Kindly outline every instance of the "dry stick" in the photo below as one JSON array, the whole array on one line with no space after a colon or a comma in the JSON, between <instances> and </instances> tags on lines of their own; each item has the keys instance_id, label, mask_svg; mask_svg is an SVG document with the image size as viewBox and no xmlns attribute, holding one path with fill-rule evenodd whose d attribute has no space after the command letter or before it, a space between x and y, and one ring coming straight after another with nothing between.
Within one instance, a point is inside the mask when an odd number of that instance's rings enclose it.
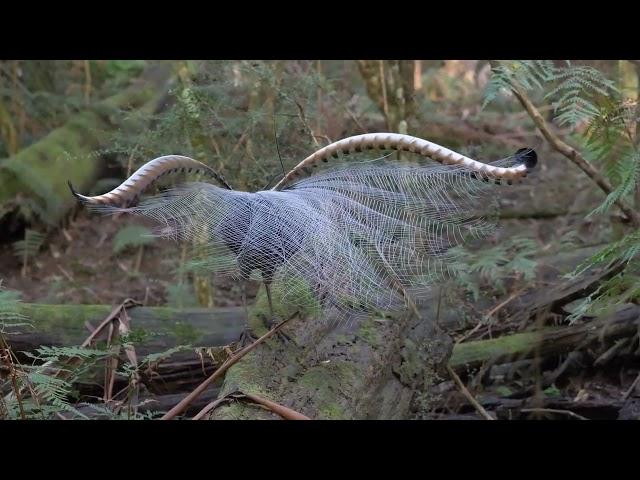
<instances>
[{"instance_id":1,"label":"dry stick","mask_svg":"<svg viewBox=\"0 0 640 480\"><path fill-rule=\"evenodd\" d=\"M125 310L134 306L140 305L139 302L127 297L119 306L115 307L112 311L99 325L85 340L81 345L82 348L88 348L96 338L106 327L110 325L112 321L118 317L123 309ZM63 367L68 366L77 365L83 361L80 357L72 357L63 362ZM43 368L49 367L53 365L54 361L49 361L40 366ZM61 368L54 374L54 377L58 377L66 371Z\"/></svg>"},{"instance_id":2,"label":"dry stick","mask_svg":"<svg viewBox=\"0 0 640 480\"><path fill-rule=\"evenodd\" d=\"M580 420L590 420L585 417L568 410L557 409L545 408L526 408L521 410L521 412L526 413L532 413L536 412L545 413L549 413L564 414L576 418Z\"/></svg>"},{"instance_id":3,"label":"dry stick","mask_svg":"<svg viewBox=\"0 0 640 480\"><path fill-rule=\"evenodd\" d=\"M124 350L126 355L134 369L129 386L133 388L133 397L129 399L129 414L133 402L133 407L134 415L137 414L139 397L140 383L140 376L138 372L138 366L139 368L137 357L134 346L130 344L123 344ZM129 318L125 308L119 318L119 332L121 336L129 334L131 332Z\"/></svg>"},{"instance_id":4,"label":"dry stick","mask_svg":"<svg viewBox=\"0 0 640 480\"><path fill-rule=\"evenodd\" d=\"M491 310L486 314L486 317L490 317L492 316L513 300L519 295L527 288L523 287L510 295L507 299L499 304Z\"/></svg>"},{"instance_id":5,"label":"dry stick","mask_svg":"<svg viewBox=\"0 0 640 480\"><path fill-rule=\"evenodd\" d=\"M446 367L449 374L457 385L460 390L467 399L482 416L487 420L495 420L482 406L472 395L465 386L459 377L451 367L448 363Z\"/></svg>"},{"instance_id":6,"label":"dry stick","mask_svg":"<svg viewBox=\"0 0 640 480\"><path fill-rule=\"evenodd\" d=\"M392 128L389 118L389 109L387 97L386 84L386 80L384 70L384 65L383 60L379 60L379 68L380 82L382 91L383 105L383 110L388 130Z\"/></svg>"},{"instance_id":7,"label":"dry stick","mask_svg":"<svg viewBox=\"0 0 640 480\"><path fill-rule=\"evenodd\" d=\"M623 393L622 400L626 400L631 394L640 381L640 374L639 374L626 392L624 394Z\"/></svg>"},{"instance_id":8,"label":"dry stick","mask_svg":"<svg viewBox=\"0 0 640 480\"><path fill-rule=\"evenodd\" d=\"M127 298L118 306L113 309L112 311L85 340L81 345L82 347L86 347L90 345L93 340L97 337L108 324L116 318L117 318L121 311L125 309L140 305L140 303L130 298Z\"/></svg>"},{"instance_id":9,"label":"dry stick","mask_svg":"<svg viewBox=\"0 0 640 480\"><path fill-rule=\"evenodd\" d=\"M492 316L501 309L514 299L521 293L525 290L525 288L521 288L491 310L485 315L485 318L488 318ZM456 346L469 338L479 330L484 324L480 321L472 330L468 332L455 342Z\"/></svg>"},{"instance_id":10,"label":"dry stick","mask_svg":"<svg viewBox=\"0 0 640 480\"><path fill-rule=\"evenodd\" d=\"M11 359L11 351L9 350L9 346L5 340L3 335L0 333L0 349L4 350L3 359L6 356L9 369L9 375L11 379L12 387L15 393L17 402L19 407L21 418L26 421L26 415L23 407L22 398L20 394L20 390L17 384L15 371L15 367Z\"/></svg>"},{"instance_id":11,"label":"dry stick","mask_svg":"<svg viewBox=\"0 0 640 480\"><path fill-rule=\"evenodd\" d=\"M120 346L118 346L116 351L111 356L106 359L105 366L105 379L104 398L104 402L107 403L111 401L113 396L113 391L115 383L116 372L118 364L118 358L120 350ZM119 329L112 323L109 324L109 332L107 340L107 348L111 347L117 341L119 336Z\"/></svg>"},{"instance_id":12,"label":"dry stick","mask_svg":"<svg viewBox=\"0 0 640 480\"><path fill-rule=\"evenodd\" d=\"M239 392L243 396L263 406L277 414L285 419L290 420L311 420L310 418L298 412L287 407L266 399L254 394Z\"/></svg>"},{"instance_id":13,"label":"dry stick","mask_svg":"<svg viewBox=\"0 0 640 480\"><path fill-rule=\"evenodd\" d=\"M579 167L584 172L608 195L614 191L614 188L608 180L587 160L576 150L564 142L550 130L544 118L539 111L522 90L516 86L512 85L512 92L520 102L534 122L538 129L555 150L562 154ZM636 227L640 225L640 214L632 209L623 199L618 199L614 203Z\"/></svg>"},{"instance_id":14,"label":"dry stick","mask_svg":"<svg viewBox=\"0 0 640 480\"><path fill-rule=\"evenodd\" d=\"M214 381L224 373L244 356L279 330L287 323L300 313L296 311L294 314L274 327L264 335L251 344L241 350L230 357L208 378L202 383L192 392L164 415L160 420L169 420L182 413L187 406L194 400Z\"/></svg>"},{"instance_id":15,"label":"dry stick","mask_svg":"<svg viewBox=\"0 0 640 480\"><path fill-rule=\"evenodd\" d=\"M296 100L294 100L299 112L298 116L302 123L304 127L307 131L313 142L316 148L320 148L320 145L316 138L316 136L311 128L308 123L306 117L303 106Z\"/></svg>"},{"instance_id":16,"label":"dry stick","mask_svg":"<svg viewBox=\"0 0 640 480\"><path fill-rule=\"evenodd\" d=\"M237 392L233 392L226 395L216 400L209 403L199 412L191 420L200 420L203 418L210 412L216 408L221 404L230 400L230 398Z\"/></svg>"}]
</instances>

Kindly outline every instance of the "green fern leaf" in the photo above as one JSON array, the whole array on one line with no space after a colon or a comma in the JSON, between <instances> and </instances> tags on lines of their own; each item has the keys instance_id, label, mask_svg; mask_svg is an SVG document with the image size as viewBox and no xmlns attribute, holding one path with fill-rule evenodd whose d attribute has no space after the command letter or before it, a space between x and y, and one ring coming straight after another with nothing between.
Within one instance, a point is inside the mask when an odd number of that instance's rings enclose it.
<instances>
[{"instance_id":1,"label":"green fern leaf","mask_svg":"<svg viewBox=\"0 0 640 480\"><path fill-rule=\"evenodd\" d=\"M151 244L154 240L152 232L148 229L142 226L133 225L131 226L127 226L121 229L114 238L113 245L113 251L116 255L128 248Z\"/></svg>"}]
</instances>

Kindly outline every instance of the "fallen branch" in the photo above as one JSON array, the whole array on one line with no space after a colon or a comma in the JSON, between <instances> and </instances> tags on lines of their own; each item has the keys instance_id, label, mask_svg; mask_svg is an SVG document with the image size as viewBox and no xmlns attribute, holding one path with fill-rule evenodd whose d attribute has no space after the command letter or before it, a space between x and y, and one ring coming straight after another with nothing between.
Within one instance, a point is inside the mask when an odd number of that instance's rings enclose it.
<instances>
[{"instance_id":1,"label":"fallen branch","mask_svg":"<svg viewBox=\"0 0 640 480\"><path fill-rule=\"evenodd\" d=\"M464 384L459 377L451 367L450 365L447 365L447 370L449 374L456 384L462 393L478 412L482 416L487 420L495 420L482 406L473 396L468 390Z\"/></svg>"},{"instance_id":2,"label":"fallen branch","mask_svg":"<svg viewBox=\"0 0 640 480\"><path fill-rule=\"evenodd\" d=\"M549 408L526 408L521 410L521 412L526 413L548 413L561 414L570 416L579 420L590 420L583 416L577 414L568 410L555 409Z\"/></svg>"},{"instance_id":3,"label":"fallen branch","mask_svg":"<svg viewBox=\"0 0 640 480\"><path fill-rule=\"evenodd\" d=\"M235 353L224 362L215 372L184 399L162 417L161 420L169 420L178 415L212 383L243 357L278 331L291 320L298 315L299 312L295 312L294 314L274 327L264 335L248 346Z\"/></svg>"},{"instance_id":4,"label":"fallen branch","mask_svg":"<svg viewBox=\"0 0 640 480\"><path fill-rule=\"evenodd\" d=\"M242 393L243 396L265 407L285 419L290 420L310 420L310 418L294 410L254 394L248 393Z\"/></svg>"}]
</instances>

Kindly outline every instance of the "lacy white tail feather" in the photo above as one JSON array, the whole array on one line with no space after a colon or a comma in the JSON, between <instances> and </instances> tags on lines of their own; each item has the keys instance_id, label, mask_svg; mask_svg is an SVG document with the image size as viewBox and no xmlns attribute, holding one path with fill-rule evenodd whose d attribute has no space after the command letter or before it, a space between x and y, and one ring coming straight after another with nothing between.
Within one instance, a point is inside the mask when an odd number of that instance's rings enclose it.
<instances>
[{"instance_id":1,"label":"lacy white tail feather","mask_svg":"<svg viewBox=\"0 0 640 480\"><path fill-rule=\"evenodd\" d=\"M475 179L467 168L437 165L419 166L367 163L354 168L335 169L301 180L282 191L237 192L202 183L188 184L147 200L137 207L125 209L101 207L111 211L125 211L154 219L159 225L157 232L161 236L194 242L204 247L211 270L247 278L257 269L267 281L273 281L273 296L283 302L307 302L316 304L324 314L338 320L374 310L393 310L404 307L406 292L415 295L446 275L452 259L448 249L469 239L482 237L493 231L495 223L489 215L495 210L494 185ZM491 165L504 166L509 161L500 161Z\"/></svg>"}]
</instances>

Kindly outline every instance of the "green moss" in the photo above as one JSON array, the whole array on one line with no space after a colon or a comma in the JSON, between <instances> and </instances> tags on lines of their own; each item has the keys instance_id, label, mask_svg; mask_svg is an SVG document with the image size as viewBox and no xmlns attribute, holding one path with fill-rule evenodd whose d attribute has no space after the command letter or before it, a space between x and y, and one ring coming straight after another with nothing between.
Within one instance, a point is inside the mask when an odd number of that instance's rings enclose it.
<instances>
[{"instance_id":1,"label":"green moss","mask_svg":"<svg viewBox=\"0 0 640 480\"><path fill-rule=\"evenodd\" d=\"M246 408L242 405L238 403L233 403L219 409L219 417L223 419L234 420L241 420L248 419Z\"/></svg>"},{"instance_id":2,"label":"green moss","mask_svg":"<svg viewBox=\"0 0 640 480\"><path fill-rule=\"evenodd\" d=\"M36 330L44 332L61 331L65 328L74 328L83 327L86 321L94 321L99 318L105 318L111 311L111 307L100 305L65 305L21 304L20 309L22 314L32 319Z\"/></svg>"},{"instance_id":3,"label":"green moss","mask_svg":"<svg viewBox=\"0 0 640 480\"><path fill-rule=\"evenodd\" d=\"M226 394L238 389L244 392L253 393L260 395L266 395L266 393L261 385L272 373L261 367L256 358L256 352L250 352L236 364L228 370L225 376L225 385L223 393Z\"/></svg>"},{"instance_id":4,"label":"green moss","mask_svg":"<svg viewBox=\"0 0 640 480\"><path fill-rule=\"evenodd\" d=\"M190 324L182 322L175 322L170 325L170 330L175 336L178 344L191 344L197 342L202 336L201 332L194 327Z\"/></svg>"},{"instance_id":5,"label":"green moss","mask_svg":"<svg viewBox=\"0 0 640 480\"><path fill-rule=\"evenodd\" d=\"M373 347L375 348L382 344L384 340L381 330L380 325L373 316L361 321L358 331L358 336Z\"/></svg>"},{"instance_id":6,"label":"green moss","mask_svg":"<svg viewBox=\"0 0 640 480\"><path fill-rule=\"evenodd\" d=\"M449 364L453 367L501 356L517 354L525 351L533 345L538 345L543 336L543 331L529 332L505 336L494 339L466 342L455 345Z\"/></svg>"},{"instance_id":7,"label":"green moss","mask_svg":"<svg viewBox=\"0 0 640 480\"><path fill-rule=\"evenodd\" d=\"M306 371L299 380L298 384L307 391L312 392L311 396L316 404L319 418L332 419L345 419L350 418L343 410L336 401L336 395L340 395L346 397L351 397L351 391L355 389L358 381L358 372L355 364L349 362L333 360L329 363L316 366Z\"/></svg>"},{"instance_id":8,"label":"green moss","mask_svg":"<svg viewBox=\"0 0 640 480\"><path fill-rule=\"evenodd\" d=\"M320 419L335 420L347 419L345 413L341 406L336 403L332 403L324 406L319 411Z\"/></svg>"}]
</instances>

